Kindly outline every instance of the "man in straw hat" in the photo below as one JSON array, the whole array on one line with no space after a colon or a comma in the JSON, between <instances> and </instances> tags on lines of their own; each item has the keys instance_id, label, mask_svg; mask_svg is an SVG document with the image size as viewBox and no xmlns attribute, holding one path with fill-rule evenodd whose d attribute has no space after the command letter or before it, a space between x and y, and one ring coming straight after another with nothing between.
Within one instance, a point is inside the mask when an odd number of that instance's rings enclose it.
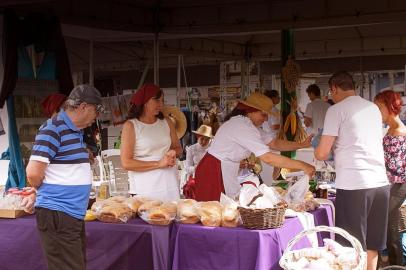
<instances>
[{"instance_id":1,"label":"man in straw hat","mask_svg":"<svg viewBox=\"0 0 406 270\"><path fill-rule=\"evenodd\" d=\"M186 155L185 166L186 172L188 176L188 184L184 185L183 192L186 198L194 198L194 179L193 179L196 167L200 161L206 153L209 146L210 142L213 137L212 132L212 128L207 125L202 125L195 131L191 131L195 134L198 142L186 148Z\"/></svg>"},{"instance_id":2,"label":"man in straw hat","mask_svg":"<svg viewBox=\"0 0 406 270\"><path fill-rule=\"evenodd\" d=\"M195 196L197 200L202 201L219 200L221 192L225 192L226 195L233 197L239 193L240 187L238 180L238 173L240 165L240 161L247 158L253 153L263 162L279 167L303 170L307 174L312 176L315 170L313 166L302 161L294 160L288 158L271 152L270 147L279 151L288 151L295 150L301 147L306 147L310 146L310 139L303 143L289 142L275 139L267 144L262 140L259 128L272 112L272 100L260 93L254 92L244 100L239 102L234 110L226 117L226 121L218 130L206 154L196 168L195 177L196 184L195 189Z\"/></svg>"},{"instance_id":3,"label":"man in straw hat","mask_svg":"<svg viewBox=\"0 0 406 270\"><path fill-rule=\"evenodd\" d=\"M46 121L40 128L35 140L27 170L27 178L31 185L38 188L35 205L37 225L42 247L46 257L48 269L86 269L85 232L84 218L88 204L92 181L92 175L89 157L83 138L83 129L89 126L94 122L102 108L102 100L100 92L94 87L87 85L78 85L73 89L65 102L64 107L56 116Z\"/></svg>"},{"instance_id":4,"label":"man in straw hat","mask_svg":"<svg viewBox=\"0 0 406 270\"><path fill-rule=\"evenodd\" d=\"M162 200L170 201L179 199L178 172L175 167L176 163L176 156L182 154L182 149L176 131L174 122L168 118L165 118L162 112L164 108L164 96L163 92L157 84L146 83L132 96L128 119L123 126L121 144L121 160L123 168L128 170L130 188L129 193L136 194Z\"/></svg>"}]
</instances>

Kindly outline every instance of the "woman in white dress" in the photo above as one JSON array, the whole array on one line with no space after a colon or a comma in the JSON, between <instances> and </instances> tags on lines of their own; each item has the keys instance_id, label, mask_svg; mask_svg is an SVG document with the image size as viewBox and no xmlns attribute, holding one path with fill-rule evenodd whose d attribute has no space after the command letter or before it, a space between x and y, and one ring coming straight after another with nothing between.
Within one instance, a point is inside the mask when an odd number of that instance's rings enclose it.
<instances>
[{"instance_id":1,"label":"woman in white dress","mask_svg":"<svg viewBox=\"0 0 406 270\"><path fill-rule=\"evenodd\" d=\"M121 142L121 160L123 168L128 170L129 180L130 186L129 193L145 196L155 199L167 201L175 200L179 199L178 173L176 167L176 157L182 153L182 149L176 133L174 125L171 120L164 118L162 111L164 104L164 97L163 92L157 85L151 84L144 84L133 96L131 100L131 107L129 112L128 119L123 126Z\"/></svg>"},{"instance_id":2,"label":"woman in white dress","mask_svg":"<svg viewBox=\"0 0 406 270\"><path fill-rule=\"evenodd\" d=\"M240 189L240 185L238 181L238 174L241 160L248 158L252 152L263 162L279 167L302 170L307 174L311 176L315 173L315 167L300 160L293 160L288 158L271 152L271 148L275 150L284 151L296 150L302 147L310 146L310 141L311 137L303 143L283 141L275 139L270 142L265 143L258 128L267 120L268 114L271 114L272 102L269 98L262 94L256 92L248 96L247 99L238 103L236 108L232 113L233 116L222 125L217 132L206 154L197 166L195 173L195 199L201 201L219 200L221 192L231 197L238 195Z\"/></svg>"}]
</instances>

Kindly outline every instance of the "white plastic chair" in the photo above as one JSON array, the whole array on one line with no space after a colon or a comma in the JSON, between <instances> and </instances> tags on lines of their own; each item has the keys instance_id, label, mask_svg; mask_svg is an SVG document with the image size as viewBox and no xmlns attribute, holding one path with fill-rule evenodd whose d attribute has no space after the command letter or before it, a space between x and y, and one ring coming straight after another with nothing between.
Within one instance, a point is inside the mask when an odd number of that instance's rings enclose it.
<instances>
[{"instance_id":1,"label":"white plastic chair","mask_svg":"<svg viewBox=\"0 0 406 270\"><path fill-rule=\"evenodd\" d=\"M121 165L120 153L120 149L109 149L101 151L102 158L107 162L108 166L109 172L108 172L110 180L110 191L111 195L119 195L117 194L123 195L127 193L129 189L128 171L123 169Z\"/></svg>"}]
</instances>

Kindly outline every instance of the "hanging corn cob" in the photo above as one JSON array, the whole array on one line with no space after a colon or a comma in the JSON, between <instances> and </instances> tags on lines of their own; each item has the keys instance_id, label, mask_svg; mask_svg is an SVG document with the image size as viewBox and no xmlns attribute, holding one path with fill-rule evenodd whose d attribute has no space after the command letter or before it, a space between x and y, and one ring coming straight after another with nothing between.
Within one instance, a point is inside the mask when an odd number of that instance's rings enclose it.
<instances>
[{"instance_id":1,"label":"hanging corn cob","mask_svg":"<svg viewBox=\"0 0 406 270\"><path fill-rule=\"evenodd\" d=\"M299 122L297 126L297 130L295 135L294 137L294 141L297 142L304 142L307 138L308 137L306 132L303 127L301 121L300 123L300 119Z\"/></svg>"},{"instance_id":2,"label":"hanging corn cob","mask_svg":"<svg viewBox=\"0 0 406 270\"><path fill-rule=\"evenodd\" d=\"M295 135L296 134L297 126L297 112L296 114L297 108L297 101L295 97L291 100L290 104L291 104L290 108L291 110L289 114L286 118L285 122L283 126L283 130L285 134L288 132L290 126L290 131L292 135Z\"/></svg>"}]
</instances>

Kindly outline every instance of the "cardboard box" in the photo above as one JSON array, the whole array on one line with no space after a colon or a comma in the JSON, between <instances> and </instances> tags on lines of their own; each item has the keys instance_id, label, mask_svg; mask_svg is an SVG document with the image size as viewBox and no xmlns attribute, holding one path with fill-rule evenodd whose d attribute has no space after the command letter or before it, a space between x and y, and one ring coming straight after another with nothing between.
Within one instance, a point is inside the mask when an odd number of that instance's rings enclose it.
<instances>
[{"instance_id":1,"label":"cardboard box","mask_svg":"<svg viewBox=\"0 0 406 270\"><path fill-rule=\"evenodd\" d=\"M0 209L0 218L16 218L28 215L30 214L28 213L23 210L18 210L4 209Z\"/></svg>"}]
</instances>

